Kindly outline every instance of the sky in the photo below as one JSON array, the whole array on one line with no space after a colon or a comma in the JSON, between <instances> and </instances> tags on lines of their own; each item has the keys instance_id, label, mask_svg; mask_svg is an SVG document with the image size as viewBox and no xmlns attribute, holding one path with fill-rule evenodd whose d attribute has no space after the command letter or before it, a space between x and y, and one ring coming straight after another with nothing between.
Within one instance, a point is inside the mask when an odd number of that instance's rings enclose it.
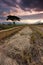
<instances>
[{"instance_id":1,"label":"sky","mask_svg":"<svg viewBox=\"0 0 43 65\"><path fill-rule=\"evenodd\" d=\"M32 22L32 23L37 21L40 20L43 22L43 0L0 0L0 22L8 21L6 19L6 17L9 15L13 15L21 17L22 21L21 19L21 22L28 22L26 23Z\"/></svg>"}]
</instances>

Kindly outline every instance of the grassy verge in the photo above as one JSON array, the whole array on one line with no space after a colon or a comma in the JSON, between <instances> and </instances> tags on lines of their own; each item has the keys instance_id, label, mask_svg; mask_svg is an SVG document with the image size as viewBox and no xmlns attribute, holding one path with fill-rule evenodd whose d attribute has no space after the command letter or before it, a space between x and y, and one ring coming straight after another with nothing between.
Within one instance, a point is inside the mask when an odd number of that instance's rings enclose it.
<instances>
[{"instance_id":1,"label":"grassy verge","mask_svg":"<svg viewBox=\"0 0 43 65\"><path fill-rule=\"evenodd\" d=\"M15 24L0 24L0 30L10 29L11 28L21 26L26 26L22 24L21 25L17 24L19 25Z\"/></svg>"},{"instance_id":2,"label":"grassy verge","mask_svg":"<svg viewBox=\"0 0 43 65\"><path fill-rule=\"evenodd\" d=\"M0 31L0 40L9 36L16 33L17 32L23 28L25 26L17 26L19 27L14 27L9 29Z\"/></svg>"}]
</instances>

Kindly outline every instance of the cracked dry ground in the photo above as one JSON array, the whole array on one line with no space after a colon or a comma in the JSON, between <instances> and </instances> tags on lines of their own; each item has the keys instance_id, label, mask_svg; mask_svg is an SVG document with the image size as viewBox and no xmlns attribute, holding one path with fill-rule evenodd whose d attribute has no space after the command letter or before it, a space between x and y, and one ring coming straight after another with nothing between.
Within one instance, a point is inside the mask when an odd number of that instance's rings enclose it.
<instances>
[{"instance_id":1,"label":"cracked dry ground","mask_svg":"<svg viewBox=\"0 0 43 65\"><path fill-rule=\"evenodd\" d=\"M31 39L33 32L27 25L26 27L25 27L20 31L11 37L7 38L9 39L4 40L4 42L0 42L1 46L0 44L0 65L43 65L43 60L41 63L41 55L39 49L37 45L35 45L35 41L33 45L33 41Z\"/></svg>"}]
</instances>

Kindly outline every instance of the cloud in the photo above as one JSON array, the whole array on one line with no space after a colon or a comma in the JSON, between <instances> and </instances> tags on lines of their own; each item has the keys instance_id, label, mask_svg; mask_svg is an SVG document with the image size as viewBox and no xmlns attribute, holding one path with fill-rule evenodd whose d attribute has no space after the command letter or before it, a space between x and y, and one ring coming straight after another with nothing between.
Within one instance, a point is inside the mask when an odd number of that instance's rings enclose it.
<instances>
[{"instance_id":1,"label":"cloud","mask_svg":"<svg viewBox=\"0 0 43 65\"><path fill-rule=\"evenodd\" d=\"M36 11L43 11L43 0L0 0L0 4L2 7L4 5L5 7L6 5L12 7L16 7L17 4L24 10L26 11L28 11L26 10L31 11L31 9L34 9ZM1 5L1 4L2 4L2 5Z\"/></svg>"},{"instance_id":2,"label":"cloud","mask_svg":"<svg viewBox=\"0 0 43 65\"><path fill-rule=\"evenodd\" d=\"M43 11L43 0L21 0L20 6L23 7L24 10L27 8L31 10L32 9L36 10L37 11Z\"/></svg>"},{"instance_id":3,"label":"cloud","mask_svg":"<svg viewBox=\"0 0 43 65\"><path fill-rule=\"evenodd\" d=\"M43 11L43 0L0 0L0 7L5 8L9 7L7 8L12 7L14 7L14 10L17 4L22 10L31 12L32 10L37 11Z\"/></svg>"},{"instance_id":4,"label":"cloud","mask_svg":"<svg viewBox=\"0 0 43 65\"><path fill-rule=\"evenodd\" d=\"M20 3L22 1L20 0L16 0L17 3Z\"/></svg>"},{"instance_id":5,"label":"cloud","mask_svg":"<svg viewBox=\"0 0 43 65\"><path fill-rule=\"evenodd\" d=\"M3 2L9 6L15 6L16 4L16 0L2 0Z\"/></svg>"},{"instance_id":6,"label":"cloud","mask_svg":"<svg viewBox=\"0 0 43 65\"><path fill-rule=\"evenodd\" d=\"M5 8L9 7L7 8L12 7L14 7L14 10L17 4L22 10L31 12L32 10L37 11L43 11L43 0L0 0L0 7L4 8L7 7Z\"/></svg>"},{"instance_id":7,"label":"cloud","mask_svg":"<svg viewBox=\"0 0 43 65\"><path fill-rule=\"evenodd\" d=\"M37 19L39 17L40 19L41 17L43 18L42 15L43 15L43 0L0 0L0 16L2 16L2 17L6 17L7 15L16 15L16 16L23 16L23 18L27 19L28 17L29 19L35 19L36 18ZM40 15L39 16L38 15L36 15L37 14L40 13ZM0 19L5 19L5 18L2 18L0 17ZM33 14L35 14L34 16ZM41 17L40 16L41 15ZM42 14L41 14L42 13ZM30 16L31 15L31 16Z\"/></svg>"},{"instance_id":8,"label":"cloud","mask_svg":"<svg viewBox=\"0 0 43 65\"><path fill-rule=\"evenodd\" d=\"M39 20L43 19L43 13L41 13L37 14L29 15L21 16L22 19L28 20L26 19L30 20L34 20L41 19Z\"/></svg>"}]
</instances>

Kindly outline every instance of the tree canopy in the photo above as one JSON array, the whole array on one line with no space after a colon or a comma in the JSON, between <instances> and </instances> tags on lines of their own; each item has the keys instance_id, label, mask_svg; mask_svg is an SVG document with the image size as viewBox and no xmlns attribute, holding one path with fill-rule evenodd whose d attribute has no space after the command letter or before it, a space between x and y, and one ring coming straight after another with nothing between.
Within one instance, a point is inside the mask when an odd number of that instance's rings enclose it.
<instances>
[{"instance_id":1,"label":"tree canopy","mask_svg":"<svg viewBox=\"0 0 43 65\"><path fill-rule=\"evenodd\" d=\"M17 21L20 21L20 18L16 16L8 15L7 18L7 20L10 20L15 21L13 20Z\"/></svg>"}]
</instances>

